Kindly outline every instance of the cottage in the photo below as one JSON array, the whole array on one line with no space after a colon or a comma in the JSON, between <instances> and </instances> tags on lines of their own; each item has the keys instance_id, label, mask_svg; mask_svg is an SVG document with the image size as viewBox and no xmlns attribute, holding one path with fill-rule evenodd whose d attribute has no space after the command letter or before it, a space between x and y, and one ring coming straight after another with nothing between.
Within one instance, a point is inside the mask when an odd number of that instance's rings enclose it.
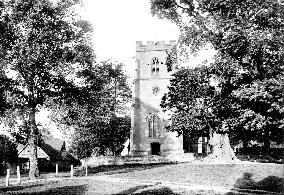
<instances>
[{"instance_id":1,"label":"cottage","mask_svg":"<svg viewBox=\"0 0 284 195\"><path fill-rule=\"evenodd\" d=\"M37 149L38 161L38 165L40 172L47 172L54 171L55 169L56 164L58 164L59 170L69 170L71 165L75 166L80 165L80 161L78 160L74 157L67 151L66 150L65 146L65 142L59 139L51 137L52 136L43 136L43 141L45 142L41 144ZM19 162L22 171L28 171L29 167L28 152L28 144L24 145L22 144L18 144L18 148Z\"/></svg>"}]
</instances>

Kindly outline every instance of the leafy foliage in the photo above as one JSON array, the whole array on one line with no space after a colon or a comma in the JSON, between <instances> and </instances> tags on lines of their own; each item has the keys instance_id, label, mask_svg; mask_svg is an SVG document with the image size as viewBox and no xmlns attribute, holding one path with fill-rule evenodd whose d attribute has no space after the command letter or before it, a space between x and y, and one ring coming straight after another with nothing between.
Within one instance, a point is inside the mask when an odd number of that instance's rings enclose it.
<instances>
[{"instance_id":1,"label":"leafy foliage","mask_svg":"<svg viewBox=\"0 0 284 195\"><path fill-rule=\"evenodd\" d=\"M82 87L85 93L85 97L83 99L68 101L70 100L65 101L61 106L53 109L52 119L58 123L64 129L73 129L72 137L72 151L80 158L88 157L96 150L96 154L104 154L111 153L114 155L118 154L121 147L129 136L130 130L130 119L127 117L118 117L121 116L126 116L129 114L127 105L130 101L131 97L131 92L127 82L127 78L124 73L122 64L117 64L109 61L105 61L96 65L94 68L82 71L81 74L85 78L82 82Z\"/></svg>"},{"instance_id":2,"label":"leafy foliage","mask_svg":"<svg viewBox=\"0 0 284 195\"><path fill-rule=\"evenodd\" d=\"M177 24L181 33L179 39L180 45L189 49L185 52L195 53L209 45L217 51L214 63L197 69L182 70L175 74L176 78L171 81L170 92L165 96L162 104L165 108L174 110L174 122L172 126L173 130L177 130L181 128L183 132L192 132L194 128L201 131L210 125L214 131L229 131L232 137L245 142L252 140L262 141L267 148L271 141L281 141L283 124L284 105L283 92L284 87L283 78L283 64L284 6L277 1L268 0L262 1L247 0L241 1L236 0L230 1L216 0L190 1L160 0L152 0L152 13L172 21ZM200 109L197 103L198 98L202 98L202 114L207 117L203 118L195 114ZM198 81L199 77L206 71L207 80ZM211 93L203 93L203 91L211 86L215 88ZM184 105L196 104L188 109L179 108ZM191 83L191 75L197 78ZM185 99L180 101L179 96Z\"/></svg>"},{"instance_id":3,"label":"leafy foliage","mask_svg":"<svg viewBox=\"0 0 284 195\"><path fill-rule=\"evenodd\" d=\"M214 117L210 112L214 99L215 91L214 87L210 85L210 75L208 75L207 67L200 67L192 70L184 69L179 71L174 74L174 78L171 80L171 84L169 87L169 92L163 97L161 105L166 110L170 110L172 114L172 119L171 130L176 131L180 134L189 135L193 137L197 136L198 137L202 135L208 135L210 127L218 125L214 121ZM212 123L207 123L210 121Z\"/></svg>"},{"instance_id":4,"label":"leafy foliage","mask_svg":"<svg viewBox=\"0 0 284 195\"><path fill-rule=\"evenodd\" d=\"M30 172L30 177L34 178L37 167L36 150L36 137L37 131L35 115L39 108L48 105L46 102L51 98L60 97L58 100L63 100L69 97L77 98L84 97L83 93L78 85L76 85L75 78L78 78L77 72L85 69L91 67L94 60L94 54L90 41L90 33L91 28L89 23L80 19L76 14L74 7L78 1L74 0L67 1L63 0L56 1L42 0L44 1L28 0L9 0L0 2L0 24L6 28L1 28L2 33L0 34L1 44L1 65L0 70L1 96L5 99L4 103L9 110L3 115L7 118L11 117L9 113L17 113L18 118L28 121L28 126L30 129L29 144L35 149L30 152L31 167Z\"/></svg>"},{"instance_id":5,"label":"leafy foliage","mask_svg":"<svg viewBox=\"0 0 284 195\"><path fill-rule=\"evenodd\" d=\"M92 155L119 155L123 148L123 145L129 136L130 132L130 118L126 117L112 117L110 122L108 123L101 121L95 121L91 123L88 127L83 127L80 129L76 129L74 133L71 147L71 151L76 154L79 159L89 157Z\"/></svg>"}]
</instances>

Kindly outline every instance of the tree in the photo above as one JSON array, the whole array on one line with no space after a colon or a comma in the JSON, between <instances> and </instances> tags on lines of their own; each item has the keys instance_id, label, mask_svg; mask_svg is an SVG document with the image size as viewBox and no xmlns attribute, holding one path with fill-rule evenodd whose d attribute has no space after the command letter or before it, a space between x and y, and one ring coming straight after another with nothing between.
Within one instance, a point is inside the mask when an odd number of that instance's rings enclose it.
<instances>
[{"instance_id":1,"label":"tree","mask_svg":"<svg viewBox=\"0 0 284 195\"><path fill-rule=\"evenodd\" d=\"M103 121L95 121L91 123L88 127L83 127L79 129L75 129L73 136L71 147L71 151L80 159L84 158L89 157L93 154L96 155L111 155L115 156L119 155L123 148L123 145L129 136L130 134L130 126L131 128L130 118L126 116L124 117L118 117L116 116L111 118L111 119L108 123Z\"/></svg>"},{"instance_id":2,"label":"tree","mask_svg":"<svg viewBox=\"0 0 284 195\"><path fill-rule=\"evenodd\" d=\"M172 21L179 27L180 31L179 43L184 52L195 53L209 45L217 51L214 62L207 66L193 71L196 77L206 72L207 78L199 84L192 81L188 87L181 82L175 86L179 88L170 88L170 92L164 99L164 106L170 108L176 108L176 112L183 112L174 100L183 89L193 88L196 84L200 90L196 92L191 90L195 94L188 94L191 102L196 102L201 99L203 107L200 112L199 104L195 103L186 114L185 119L195 118L194 122L202 123L201 128L212 129L213 133L212 139L217 150L213 149L211 157L217 157L228 156L224 159L234 159L227 135L249 135L248 131L254 130L250 139L267 140L282 133L279 128L283 127L283 54L284 18L283 5L278 1L264 0L266 1L240 0L227 1L219 0L176 1L172 0L152 0L152 13ZM213 95L201 92L209 87L208 80L212 79L215 83ZM184 71L182 79L187 80L188 71ZM194 112L198 111L197 117L189 112ZM166 103L173 100L174 104ZM181 99L181 103L188 104ZM183 131L188 132L184 127ZM227 147L222 147L223 143Z\"/></svg>"},{"instance_id":3,"label":"tree","mask_svg":"<svg viewBox=\"0 0 284 195\"><path fill-rule=\"evenodd\" d=\"M235 156L228 142L228 135L231 129L227 127L229 122L234 119L235 110L230 96L220 97L220 91L216 89L212 81L212 77L207 66L202 66L191 69L184 69L180 70L174 74L174 78L171 80L168 93L163 96L161 106L166 110L170 110L172 114L171 116L172 120L169 130L177 132L191 138L195 139L201 136L210 138L210 144L213 148L213 155L218 157L218 161L222 160L235 159ZM224 148L226 152L223 151Z\"/></svg>"},{"instance_id":4,"label":"tree","mask_svg":"<svg viewBox=\"0 0 284 195\"><path fill-rule=\"evenodd\" d=\"M183 69L179 71L174 74L174 78L170 80L169 92L163 96L162 100L161 105L164 110L170 110L172 120L170 130L178 132L179 135L183 134L189 136L193 138L197 138L201 136L209 136L209 130L216 127L214 120L210 111L213 100L215 93L214 87L210 85L210 75L207 74L206 67L199 67L192 69Z\"/></svg>"},{"instance_id":5,"label":"tree","mask_svg":"<svg viewBox=\"0 0 284 195\"><path fill-rule=\"evenodd\" d=\"M8 137L4 135L0 135L0 174L3 174L5 170L7 162L8 163L17 163L18 154L17 151L17 147L15 143L16 142L11 141Z\"/></svg>"},{"instance_id":6,"label":"tree","mask_svg":"<svg viewBox=\"0 0 284 195\"><path fill-rule=\"evenodd\" d=\"M129 136L130 130L130 120L128 116L127 105L131 99L131 91L127 83L127 77L123 70L123 64L119 64L109 61L104 61L99 63L91 69L81 72L82 76L86 79L82 82L82 86L86 92L85 97L86 95L85 101L81 102L76 101L72 101L72 104L68 104L68 102L53 110L52 119L65 128L69 128L73 129L71 147L72 151L77 157L82 158L89 157L96 149L95 153L100 154L110 154L117 155L120 149Z\"/></svg>"},{"instance_id":7,"label":"tree","mask_svg":"<svg viewBox=\"0 0 284 195\"><path fill-rule=\"evenodd\" d=\"M60 0L55 2L47 0L40 1L32 0L9 0L0 2L1 15L0 16L1 25L5 27L0 35L2 52L1 59L1 74L0 81L2 91L4 88L4 99L11 105L10 109L24 115L22 116L27 119L30 132L28 142L31 148L30 157L30 170L29 175L30 179L35 179L37 174L36 140L37 130L35 115L39 108L48 104L46 103L50 98L61 97L57 100L62 100L70 96L74 97L82 94L79 87L75 83L76 72L91 66L94 59L94 54L89 39L92 28L89 23L81 19L76 15L74 6L79 1L73 0L68 1ZM8 111L5 116L9 116Z\"/></svg>"},{"instance_id":8,"label":"tree","mask_svg":"<svg viewBox=\"0 0 284 195\"><path fill-rule=\"evenodd\" d=\"M238 132L234 133L237 137L241 136L241 141L242 139L245 146L248 140L252 140L264 143L264 149L266 153L270 147L270 143L273 142L279 143L283 142L283 118L284 107L283 106L284 76L278 75L274 78L265 79L261 81L257 80L251 84L247 85L243 85L238 89L233 92L234 97L235 97L240 105L240 109L239 111L237 120L234 124L236 128L241 127Z\"/></svg>"}]
</instances>

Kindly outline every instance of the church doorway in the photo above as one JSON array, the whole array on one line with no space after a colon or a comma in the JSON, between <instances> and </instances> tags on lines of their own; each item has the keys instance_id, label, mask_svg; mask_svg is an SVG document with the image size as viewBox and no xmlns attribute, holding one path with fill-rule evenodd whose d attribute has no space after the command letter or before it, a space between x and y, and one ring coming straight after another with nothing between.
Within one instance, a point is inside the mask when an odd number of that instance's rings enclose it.
<instances>
[{"instance_id":1,"label":"church doorway","mask_svg":"<svg viewBox=\"0 0 284 195\"><path fill-rule=\"evenodd\" d=\"M151 155L160 155L160 143L158 142L155 142L151 143Z\"/></svg>"}]
</instances>

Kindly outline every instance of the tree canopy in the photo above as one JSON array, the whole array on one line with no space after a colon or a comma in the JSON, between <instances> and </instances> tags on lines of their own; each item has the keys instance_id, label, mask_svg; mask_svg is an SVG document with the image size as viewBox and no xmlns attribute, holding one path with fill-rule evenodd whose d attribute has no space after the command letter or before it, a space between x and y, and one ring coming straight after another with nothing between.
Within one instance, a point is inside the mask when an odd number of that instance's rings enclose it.
<instances>
[{"instance_id":1,"label":"tree canopy","mask_svg":"<svg viewBox=\"0 0 284 195\"><path fill-rule=\"evenodd\" d=\"M85 78L82 84L87 98L83 101L70 101L68 100L63 104L53 109L52 119L64 129L73 129L70 138L72 139L71 148L73 153L80 158L89 157L92 153L101 154L110 154L115 155L119 154L121 148L124 142L129 138L130 128L130 122L128 105L131 99L131 91L128 85L126 76L123 70L123 64L110 61L104 61L97 64L91 69L86 70L81 73Z\"/></svg>"},{"instance_id":2,"label":"tree canopy","mask_svg":"<svg viewBox=\"0 0 284 195\"><path fill-rule=\"evenodd\" d=\"M169 92L164 98L162 105L166 108L174 111L175 124L183 124L182 132L187 132L194 128L200 130L205 128L210 129L214 132L227 132L245 141L244 138L250 135L249 139L263 142L268 148L270 141L282 134L283 122L283 92L284 88L283 79L283 68L284 5L278 1L270 0L245 0L241 1L237 0L228 1L218 0L177 1L173 0L152 0L152 13L170 20L180 28L179 47L186 53L196 53L208 45L215 49L217 53L214 58L214 62L205 66L194 69L182 70L175 74L176 78L172 80Z\"/></svg>"},{"instance_id":3,"label":"tree canopy","mask_svg":"<svg viewBox=\"0 0 284 195\"><path fill-rule=\"evenodd\" d=\"M48 105L46 102L51 98L60 97L59 101L71 96L76 98L85 97L76 83L77 73L92 66L95 57L90 40L92 28L88 22L79 18L75 11L76 0L64 1L66 0L53 1L45 0L41 1L31 0L9 0L7 1L0 1L0 20L1 30L0 37L1 43L0 47L1 51L0 84L0 94L5 106L10 110L3 114L8 118L10 112L18 112L20 116L27 119L30 130L29 143L32 149L30 159L31 166L30 171L30 178L34 179L36 175L37 165L35 140L37 131L35 115L40 107Z\"/></svg>"}]
</instances>

